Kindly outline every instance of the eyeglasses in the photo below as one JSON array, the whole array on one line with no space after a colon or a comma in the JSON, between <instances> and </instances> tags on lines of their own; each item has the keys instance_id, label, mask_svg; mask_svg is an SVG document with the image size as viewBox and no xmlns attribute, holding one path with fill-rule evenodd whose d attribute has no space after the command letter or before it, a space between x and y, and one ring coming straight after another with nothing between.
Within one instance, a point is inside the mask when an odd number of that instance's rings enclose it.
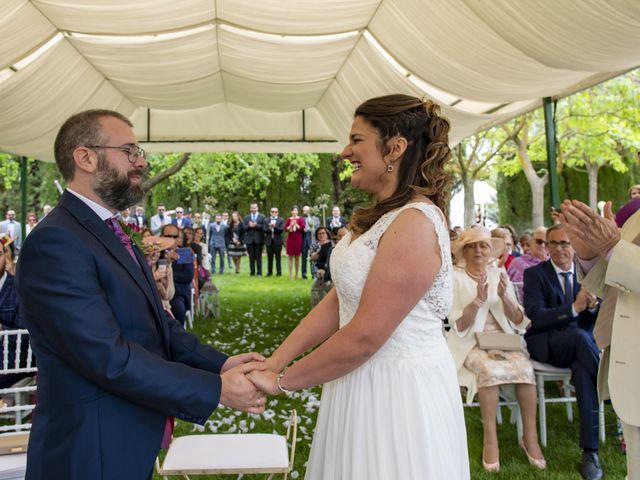
<instances>
[{"instance_id":1,"label":"eyeglasses","mask_svg":"<svg viewBox=\"0 0 640 480\"><path fill-rule=\"evenodd\" d=\"M547 244L547 242L545 240L541 239L535 239L535 242L539 245L543 245L543 246Z\"/></svg>"},{"instance_id":2,"label":"eyeglasses","mask_svg":"<svg viewBox=\"0 0 640 480\"><path fill-rule=\"evenodd\" d=\"M553 240L548 242L548 246L551 247L556 248L558 247L563 248L567 248L571 247L571 243L567 241L557 241Z\"/></svg>"},{"instance_id":3,"label":"eyeglasses","mask_svg":"<svg viewBox=\"0 0 640 480\"><path fill-rule=\"evenodd\" d=\"M98 148L107 149L116 149L127 153L129 163L134 163L142 157L143 159L146 155L145 150L137 145L133 144L129 144L131 145L117 146L93 145L88 145L85 147L92 149Z\"/></svg>"},{"instance_id":4,"label":"eyeglasses","mask_svg":"<svg viewBox=\"0 0 640 480\"><path fill-rule=\"evenodd\" d=\"M160 236L167 238L172 238L176 239L180 237L179 236L178 234L172 235L167 234L163 234Z\"/></svg>"}]
</instances>

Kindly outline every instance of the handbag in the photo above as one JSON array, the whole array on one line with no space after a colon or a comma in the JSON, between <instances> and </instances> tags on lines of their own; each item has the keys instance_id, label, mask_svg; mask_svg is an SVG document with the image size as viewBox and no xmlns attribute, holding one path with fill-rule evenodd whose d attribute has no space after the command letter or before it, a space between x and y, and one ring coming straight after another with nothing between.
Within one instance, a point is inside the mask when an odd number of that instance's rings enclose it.
<instances>
[{"instance_id":1,"label":"handbag","mask_svg":"<svg viewBox=\"0 0 640 480\"><path fill-rule=\"evenodd\" d=\"M500 332L476 332L475 334L479 350L486 350L518 351L522 350L522 344L520 334L511 334Z\"/></svg>"}]
</instances>

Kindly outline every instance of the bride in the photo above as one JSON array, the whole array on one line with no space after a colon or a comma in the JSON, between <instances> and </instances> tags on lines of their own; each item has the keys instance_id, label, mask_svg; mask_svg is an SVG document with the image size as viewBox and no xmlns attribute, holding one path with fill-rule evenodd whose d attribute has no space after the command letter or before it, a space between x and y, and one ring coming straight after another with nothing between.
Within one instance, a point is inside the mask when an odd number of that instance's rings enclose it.
<instances>
[{"instance_id":1,"label":"bride","mask_svg":"<svg viewBox=\"0 0 640 480\"><path fill-rule=\"evenodd\" d=\"M449 158L448 121L440 116L437 104L404 95L391 95L367 100L356 110L349 143L341 154L353 166L352 185L373 194L377 201L372 207L356 210L349 226L350 231L333 250L330 264L335 287L299 324L267 361L268 372L250 372L249 378L268 394L291 393L298 389L324 384L319 414L306 474L307 480L469 479L469 469L465 428L461 399L454 364L442 332L442 323L452 302L450 241L444 215L448 193L448 177L443 168ZM314 351L287 368L296 357L318 345Z\"/></svg>"}]
</instances>

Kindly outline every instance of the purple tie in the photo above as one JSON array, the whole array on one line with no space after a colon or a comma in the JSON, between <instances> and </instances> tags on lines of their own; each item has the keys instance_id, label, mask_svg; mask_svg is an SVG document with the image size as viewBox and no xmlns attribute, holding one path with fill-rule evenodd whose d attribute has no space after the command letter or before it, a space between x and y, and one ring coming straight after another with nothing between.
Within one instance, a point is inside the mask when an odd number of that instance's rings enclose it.
<instances>
[{"instance_id":1,"label":"purple tie","mask_svg":"<svg viewBox=\"0 0 640 480\"><path fill-rule=\"evenodd\" d=\"M135 262L139 265L135 254L133 250L131 240L129 236L124 232L119 222L114 216L110 218L105 220L105 224L112 230L122 245L126 248L128 252Z\"/></svg>"}]
</instances>

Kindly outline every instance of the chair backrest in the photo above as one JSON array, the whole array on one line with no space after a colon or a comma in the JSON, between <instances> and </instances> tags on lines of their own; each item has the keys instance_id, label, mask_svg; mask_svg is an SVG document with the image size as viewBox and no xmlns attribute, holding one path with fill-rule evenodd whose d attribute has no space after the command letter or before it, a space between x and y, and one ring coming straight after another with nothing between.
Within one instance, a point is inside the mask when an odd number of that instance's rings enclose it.
<instances>
[{"instance_id":1,"label":"chair backrest","mask_svg":"<svg viewBox=\"0 0 640 480\"><path fill-rule=\"evenodd\" d=\"M0 426L0 432L11 432L27 430L31 428L31 423L23 423L24 419L30 414L35 407L35 375L37 370L29 342L28 332L25 328L15 330L0 330L1 361L0 379L11 380L9 386L0 389L0 396L2 400L0 404L0 417L14 420L13 424Z\"/></svg>"}]
</instances>

